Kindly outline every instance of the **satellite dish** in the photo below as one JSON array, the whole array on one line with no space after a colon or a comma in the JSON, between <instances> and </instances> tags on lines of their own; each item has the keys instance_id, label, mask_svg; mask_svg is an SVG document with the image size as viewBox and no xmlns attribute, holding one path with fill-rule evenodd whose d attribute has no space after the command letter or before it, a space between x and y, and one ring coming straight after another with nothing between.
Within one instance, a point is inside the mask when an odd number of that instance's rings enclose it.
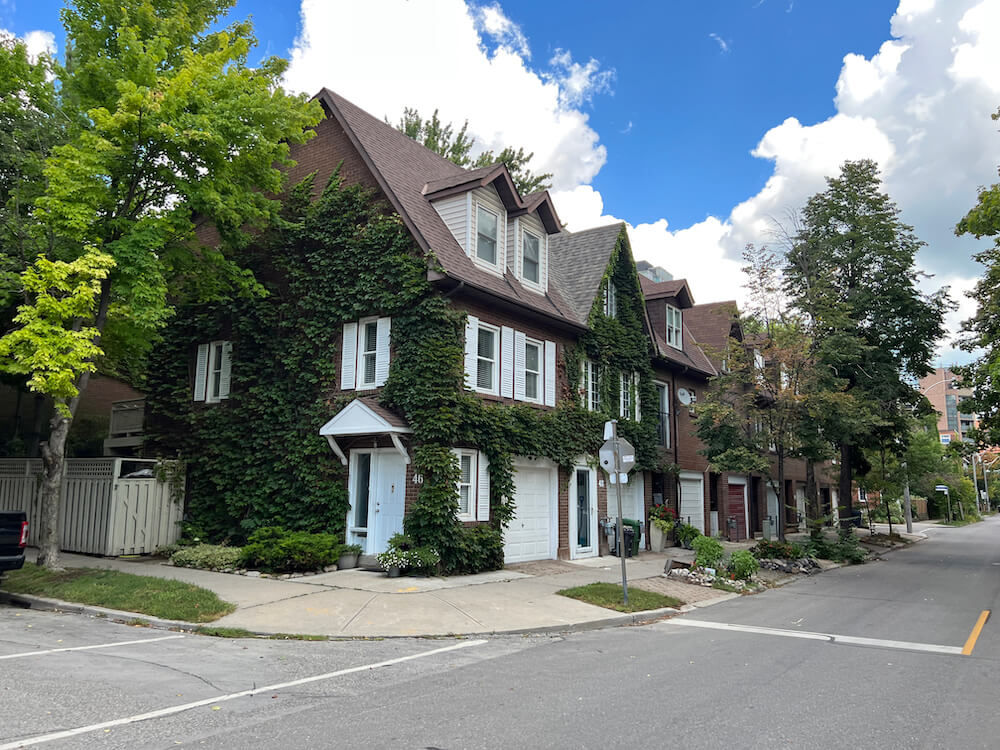
<instances>
[{"instance_id":1,"label":"satellite dish","mask_svg":"<svg viewBox=\"0 0 1000 750\"><path fill-rule=\"evenodd\" d=\"M684 388L679 388L676 394L679 402L686 406L691 404L693 399L691 392Z\"/></svg>"}]
</instances>

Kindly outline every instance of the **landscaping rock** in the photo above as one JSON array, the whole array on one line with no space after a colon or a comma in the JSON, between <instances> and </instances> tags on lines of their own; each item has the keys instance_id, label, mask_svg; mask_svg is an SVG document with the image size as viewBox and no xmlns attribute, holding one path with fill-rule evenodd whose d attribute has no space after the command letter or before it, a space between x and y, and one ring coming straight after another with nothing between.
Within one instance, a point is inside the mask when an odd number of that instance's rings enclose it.
<instances>
[{"instance_id":1,"label":"landscaping rock","mask_svg":"<svg viewBox=\"0 0 1000 750\"><path fill-rule=\"evenodd\" d=\"M763 559L759 560L761 568L791 574L799 574L810 575L820 570L820 566L815 559L807 557L794 560L774 559Z\"/></svg>"}]
</instances>

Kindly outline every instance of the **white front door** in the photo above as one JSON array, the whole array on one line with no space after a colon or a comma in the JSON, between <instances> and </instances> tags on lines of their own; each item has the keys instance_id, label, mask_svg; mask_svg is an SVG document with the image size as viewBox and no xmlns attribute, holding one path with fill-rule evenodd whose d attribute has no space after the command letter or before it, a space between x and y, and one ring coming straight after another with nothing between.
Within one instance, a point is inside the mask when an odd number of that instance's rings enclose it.
<instances>
[{"instance_id":1,"label":"white front door","mask_svg":"<svg viewBox=\"0 0 1000 750\"><path fill-rule=\"evenodd\" d=\"M556 556L556 540L557 522L555 518L557 484L555 467L540 461L524 461L517 464L514 476L515 492L515 514L505 532L504 556L507 563L551 559Z\"/></svg>"},{"instance_id":2,"label":"white front door","mask_svg":"<svg viewBox=\"0 0 1000 750\"><path fill-rule=\"evenodd\" d=\"M680 505L679 520L694 526L703 534L705 533L704 503L704 476L697 472L680 472Z\"/></svg>"},{"instance_id":3,"label":"white front door","mask_svg":"<svg viewBox=\"0 0 1000 750\"><path fill-rule=\"evenodd\" d=\"M572 469L569 486L570 555L572 559L576 559L595 556L598 551L597 535L598 531L596 498L597 492L596 470L586 465L577 465Z\"/></svg>"},{"instance_id":4,"label":"white front door","mask_svg":"<svg viewBox=\"0 0 1000 750\"><path fill-rule=\"evenodd\" d=\"M351 503L347 521L347 542L361 544L364 554L375 554L386 551L388 540L393 534L402 532L405 507L405 480L406 462L396 449L352 450L350 465L349 492Z\"/></svg>"}]
</instances>

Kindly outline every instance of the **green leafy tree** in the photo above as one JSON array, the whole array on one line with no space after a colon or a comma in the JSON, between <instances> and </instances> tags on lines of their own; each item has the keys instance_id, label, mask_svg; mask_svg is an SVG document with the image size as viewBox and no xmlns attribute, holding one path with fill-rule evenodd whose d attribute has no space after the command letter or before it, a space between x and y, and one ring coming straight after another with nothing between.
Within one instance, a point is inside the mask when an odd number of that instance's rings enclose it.
<instances>
[{"instance_id":1,"label":"green leafy tree","mask_svg":"<svg viewBox=\"0 0 1000 750\"><path fill-rule=\"evenodd\" d=\"M30 388L53 399L56 408L48 442L43 445L42 523L39 563L58 567L59 497L65 443L80 395L104 350L106 334L124 349L142 349L172 315L168 287L179 297L220 297L261 292L255 280L227 257L227 251L245 244L248 231L265 226L277 210L272 196L281 192L290 143L305 141L322 115L318 105L284 93L278 85L287 62L271 57L250 68L247 57L255 42L250 23L243 20L213 31L236 0L81 0L62 9L67 44L65 67L54 67L57 107L67 124L66 138L47 155L34 211L36 236L46 237L45 251L20 275L26 302L17 310L17 326L0 341L0 367L29 378ZM198 227L211 228L213 248L200 247L195 234Z\"/></svg>"},{"instance_id":2,"label":"green leafy tree","mask_svg":"<svg viewBox=\"0 0 1000 750\"><path fill-rule=\"evenodd\" d=\"M844 163L840 177L827 179L828 189L810 198L801 213L801 224L785 260L784 283L791 305L807 319L819 362L825 366L858 408L829 426L828 438L838 446L840 455L839 497L849 519L854 517L850 492L854 474L863 475L870 469L861 447L889 442L889 436L905 433L908 414L922 399L909 383L930 371L935 342L944 334L943 315L949 304L947 289L925 296L916 286L921 274L915 267L915 254L923 244L900 218L898 208L882 190L878 166L869 160Z\"/></svg>"},{"instance_id":3,"label":"green leafy tree","mask_svg":"<svg viewBox=\"0 0 1000 750\"><path fill-rule=\"evenodd\" d=\"M993 244L974 255L975 260L984 266L985 272L969 295L978 304L975 315L963 323L962 349L980 354L970 365L957 369L962 376L963 384L973 389L972 401L963 401L963 410L975 411L979 417L981 443L985 445L1000 445L1000 182L979 190L977 203L957 225L956 233L960 235L968 234L980 239L987 237L993 238ZM995 120L1000 120L1000 109L991 116Z\"/></svg>"},{"instance_id":4,"label":"green leafy tree","mask_svg":"<svg viewBox=\"0 0 1000 750\"><path fill-rule=\"evenodd\" d=\"M504 147L498 154L491 150L484 151L477 156L471 156L475 145L475 137L468 134L468 120L457 131L452 123L442 123L437 110L428 118L424 119L416 109L405 108L404 113L395 127L406 135L458 165L467 168L477 168L501 162L508 167L518 190L522 196L549 188L552 175L548 173L535 174L528 168L534 152L525 152L523 148Z\"/></svg>"}]
</instances>

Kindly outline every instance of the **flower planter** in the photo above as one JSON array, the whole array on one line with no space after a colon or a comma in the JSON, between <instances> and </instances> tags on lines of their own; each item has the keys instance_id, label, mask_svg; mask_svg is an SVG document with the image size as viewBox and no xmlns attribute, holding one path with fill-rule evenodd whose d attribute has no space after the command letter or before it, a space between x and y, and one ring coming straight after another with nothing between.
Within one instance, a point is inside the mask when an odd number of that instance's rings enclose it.
<instances>
[{"instance_id":1,"label":"flower planter","mask_svg":"<svg viewBox=\"0 0 1000 750\"><path fill-rule=\"evenodd\" d=\"M386 571L386 576L392 578L400 576L400 568L397 566L390 566Z\"/></svg>"},{"instance_id":2,"label":"flower planter","mask_svg":"<svg viewBox=\"0 0 1000 750\"><path fill-rule=\"evenodd\" d=\"M662 553L663 551L668 545L667 535L654 523L649 526L651 551L655 553Z\"/></svg>"},{"instance_id":3,"label":"flower planter","mask_svg":"<svg viewBox=\"0 0 1000 750\"><path fill-rule=\"evenodd\" d=\"M337 566L339 570L351 569L357 567L358 559L358 554L350 553L339 556Z\"/></svg>"}]
</instances>

